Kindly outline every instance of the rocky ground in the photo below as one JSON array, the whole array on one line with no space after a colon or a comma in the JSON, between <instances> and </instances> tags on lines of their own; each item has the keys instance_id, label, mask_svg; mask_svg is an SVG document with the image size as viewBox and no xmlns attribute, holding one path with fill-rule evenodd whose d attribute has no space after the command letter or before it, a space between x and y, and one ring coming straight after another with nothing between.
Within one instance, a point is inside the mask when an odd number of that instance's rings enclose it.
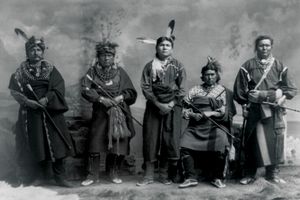
<instances>
[{"instance_id":1,"label":"rocky ground","mask_svg":"<svg viewBox=\"0 0 300 200\"><path fill-rule=\"evenodd\" d=\"M138 187L134 184L142 177L140 175L136 176L128 175L122 176L124 183L119 185L113 184L105 177L99 183L86 187L80 186L80 181L73 181L74 188L64 188L51 185L40 187L21 187L13 188L0 183L0 199L6 200L15 199L21 200L30 199L34 200L37 195L36 199L57 200L75 200L79 199L86 200L96 200L100 199L107 200L139 200L143 199L148 200L203 200L274 200L293 200L300 199L300 166L285 166L281 168L281 177L287 181L287 183L279 185L266 181L263 177L264 172L263 169L259 169L257 181L252 184L245 186L241 185L235 180L228 180L226 183L227 187L222 189L218 189L206 182L201 182L198 186L184 189L178 189L178 184L175 184L167 186L157 182L153 184L143 187Z\"/></svg>"},{"instance_id":2,"label":"rocky ground","mask_svg":"<svg viewBox=\"0 0 300 200\"><path fill-rule=\"evenodd\" d=\"M100 183L86 187L81 187L78 178L82 178L82 174L76 172L82 170L84 165L80 156L75 158L69 162L69 166L73 166L72 170L67 170L71 173L68 176L78 180L71 182L75 187L70 189L58 187L52 184L41 187L12 187L4 181L0 181L0 200L38 200L42 199L49 200L94 200L98 199L109 200L119 199L130 200L138 200L142 199L149 200L191 200L195 199L206 200L276 200L293 200L300 199L300 137L296 136L288 136L286 148L287 160L287 165L281 167L281 176L288 184L278 185L274 184L267 181L263 178L264 170L260 168L257 181L253 184L246 186L241 185L235 180L227 180L226 184L226 188L220 189L216 188L207 182L202 182L196 187L184 189L178 189L178 184L167 186L157 182L145 187L137 187L135 183L142 178L139 168L141 161L137 159L134 166L138 168L129 171L136 171L137 174L131 174L125 173L122 177L124 183L119 185L113 184L105 177L101 179ZM0 119L0 180L8 180L14 173L15 164L14 157L14 137L12 130L16 117L9 113L17 113L17 108L13 106L1 109L1 116L5 116ZM84 149L80 147L85 145L84 137L87 131L81 127L73 127L73 130L77 130L73 134L74 143L76 143L76 151L78 155L83 154ZM140 145L132 145L132 150L136 153L136 159L141 151ZM136 141L131 142L134 144L139 144L141 134L137 134Z\"/></svg>"}]
</instances>

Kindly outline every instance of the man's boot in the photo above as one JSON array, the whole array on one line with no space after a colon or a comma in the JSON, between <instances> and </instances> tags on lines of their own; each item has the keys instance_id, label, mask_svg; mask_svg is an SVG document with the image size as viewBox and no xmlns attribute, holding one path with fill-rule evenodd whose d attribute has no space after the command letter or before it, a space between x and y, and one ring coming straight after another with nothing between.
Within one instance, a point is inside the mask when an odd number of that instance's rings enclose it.
<instances>
[{"instance_id":1,"label":"man's boot","mask_svg":"<svg viewBox=\"0 0 300 200\"><path fill-rule=\"evenodd\" d=\"M277 165L268 165L270 166L266 166L266 180L267 180L274 183L279 184L284 184L287 182L278 176L279 172L279 169Z\"/></svg>"},{"instance_id":2,"label":"man's boot","mask_svg":"<svg viewBox=\"0 0 300 200\"><path fill-rule=\"evenodd\" d=\"M145 164L145 174L142 181L141 181L135 184L138 186L143 186L154 183L154 163L149 161L148 160Z\"/></svg>"},{"instance_id":3,"label":"man's boot","mask_svg":"<svg viewBox=\"0 0 300 200\"><path fill-rule=\"evenodd\" d=\"M100 160L100 154L96 153L98 154L90 154L88 158L88 170L87 168L88 174L85 180L81 182L82 187L83 186L87 186L96 183L94 182L99 182L99 178Z\"/></svg>"},{"instance_id":4,"label":"man's boot","mask_svg":"<svg viewBox=\"0 0 300 200\"><path fill-rule=\"evenodd\" d=\"M69 182L66 180L65 175L65 169L63 161L63 159L57 159L53 164L52 162L52 166L54 174L54 179L57 185L62 187L66 187L70 188L74 186Z\"/></svg>"},{"instance_id":5,"label":"man's boot","mask_svg":"<svg viewBox=\"0 0 300 200\"><path fill-rule=\"evenodd\" d=\"M117 161L118 159L118 155L114 154L108 154L109 158L107 159L106 159L108 163L107 164L108 168L109 166L109 177L112 182L117 184L121 184L122 182L122 181L119 177L119 166Z\"/></svg>"}]
</instances>

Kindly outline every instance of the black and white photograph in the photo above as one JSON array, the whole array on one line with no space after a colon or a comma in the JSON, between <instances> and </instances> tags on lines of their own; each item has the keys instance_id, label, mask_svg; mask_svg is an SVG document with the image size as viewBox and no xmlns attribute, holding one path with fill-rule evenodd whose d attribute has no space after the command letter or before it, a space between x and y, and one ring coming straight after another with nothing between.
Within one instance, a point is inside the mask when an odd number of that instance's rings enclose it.
<instances>
[{"instance_id":1,"label":"black and white photograph","mask_svg":"<svg viewBox=\"0 0 300 200\"><path fill-rule=\"evenodd\" d=\"M0 200L170 200L300 200L300 108L300 70L298 66L300 62L300 1L295 0L64 0L12 0L1 1L0 16Z\"/></svg>"}]
</instances>

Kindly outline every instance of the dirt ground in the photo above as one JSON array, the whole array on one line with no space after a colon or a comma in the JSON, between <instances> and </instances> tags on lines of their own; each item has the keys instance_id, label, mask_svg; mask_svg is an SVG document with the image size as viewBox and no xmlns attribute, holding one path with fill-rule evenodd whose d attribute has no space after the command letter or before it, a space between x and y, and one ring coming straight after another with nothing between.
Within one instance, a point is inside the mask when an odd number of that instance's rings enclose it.
<instances>
[{"instance_id":1,"label":"dirt ground","mask_svg":"<svg viewBox=\"0 0 300 200\"><path fill-rule=\"evenodd\" d=\"M228 180L226 183L227 187L222 189L218 189L206 182L200 182L198 186L184 189L179 189L177 184L167 186L157 182L148 186L138 187L135 184L142 176L122 176L124 183L118 185L110 183L106 178L103 179L98 183L91 186L85 187L80 186L80 182L72 182L76 187L68 189L54 186L48 186L48 188L57 192L61 195L77 194L81 200L94 200L98 199L111 200L172 200L217 200L288 200L300 199L300 166L285 166L281 168L280 176L288 183L278 185L267 181L263 178L265 170L261 169L258 172L258 178L253 184L245 186L241 185L235 180Z\"/></svg>"}]
</instances>

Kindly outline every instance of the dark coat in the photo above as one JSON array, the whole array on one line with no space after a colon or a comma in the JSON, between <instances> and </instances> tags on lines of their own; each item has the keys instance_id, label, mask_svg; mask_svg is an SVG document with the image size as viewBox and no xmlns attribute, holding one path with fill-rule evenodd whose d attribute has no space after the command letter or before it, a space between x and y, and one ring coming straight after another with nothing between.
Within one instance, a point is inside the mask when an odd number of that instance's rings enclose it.
<instances>
[{"instance_id":1,"label":"dark coat","mask_svg":"<svg viewBox=\"0 0 300 200\"><path fill-rule=\"evenodd\" d=\"M144 95L147 100L143 123L143 149L144 161L156 161L159 156L166 159L178 160L180 156L179 153L179 147L182 125L183 120L181 116L182 109L182 105L181 101L184 95L185 89L186 73L182 63L171 57L163 77L153 80L152 62L148 62L144 68L141 80L141 87ZM157 101L163 103L167 103L173 100L176 104L169 113L165 115L160 114L160 110L153 104Z\"/></svg>"},{"instance_id":2,"label":"dark coat","mask_svg":"<svg viewBox=\"0 0 300 200\"><path fill-rule=\"evenodd\" d=\"M118 72L116 76L112 79L113 84L110 86L105 86L104 82L100 80L95 71L96 66L92 66L87 73L96 83L100 85L113 97L115 97L119 95L123 95L124 101L119 105L125 110L123 112L126 118L126 123L128 128L131 133L131 138L120 139L119 144L119 149L117 149L116 140L113 141L113 147L110 151L108 148L109 141L108 138L108 131L109 117L107 111L109 110L105 106L98 101L100 96L108 96L85 76L82 80L82 96L87 100L93 104L93 112L92 117L91 126L88 139L88 152L91 153L101 153L99 152L108 153L106 152L122 154L124 155L129 154L129 144L130 140L135 134L132 118L130 117L131 113L129 106L135 103L137 97L137 93L129 77L123 68L117 67Z\"/></svg>"},{"instance_id":3,"label":"dark coat","mask_svg":"<svg viewBox=\"0 0 300 200\"><path fill-rule=\"evenodd\" d=\"M24 72L24 65L17 69L16 73L12 74L9 85L9 89L20 93L30 99L35 100L35 98L31 91L26 86L26 84L30 84L39 99L43 97L48 97L48 102L46 109L63 136L61 136L50 122L41 109L34 110L21 103L19 111L18 120L16 124L16 145L18 160L20 162L26 162L30 159L37 162L45 160L50 160L60 159L70 155L74 155L74 149L72 143L71 137L67 129L66 123L63 115L68 109L64 96L65 90L64 80L56 68L45 61L43 64L52 68L52 70L48 77L36 80L29 79ZM66 143L63 141L62 137L65 139Z\"/></svg>"},{"instance_id":4,"label":"dark coat","mask_svg":"<svg viewBox=\"0 0 300 200\"><path fill-rule=\"evenodd\" d=\"M251 103L250 106L244 135L245 141L245 152L248 164L255 167L259 167L282 163L284 160L284 142L286 127L284 120L286 113L283 109L257 103ZM288 68L283 65L279 60L275 59L269 72L257 89L260 90L268 91L266 98L261 100L275 103L275 91L280 88L287 99L292 99L297 93L297 89L295 84L289 73ZM234 99L241 105L249 103L248 98L248 94L250 90L254 89L259 82L264 73L264 69L258 65L255 58L252 58L245 62L242 66L237 75L234 86Z\"/></svg>"}]
</instances>

